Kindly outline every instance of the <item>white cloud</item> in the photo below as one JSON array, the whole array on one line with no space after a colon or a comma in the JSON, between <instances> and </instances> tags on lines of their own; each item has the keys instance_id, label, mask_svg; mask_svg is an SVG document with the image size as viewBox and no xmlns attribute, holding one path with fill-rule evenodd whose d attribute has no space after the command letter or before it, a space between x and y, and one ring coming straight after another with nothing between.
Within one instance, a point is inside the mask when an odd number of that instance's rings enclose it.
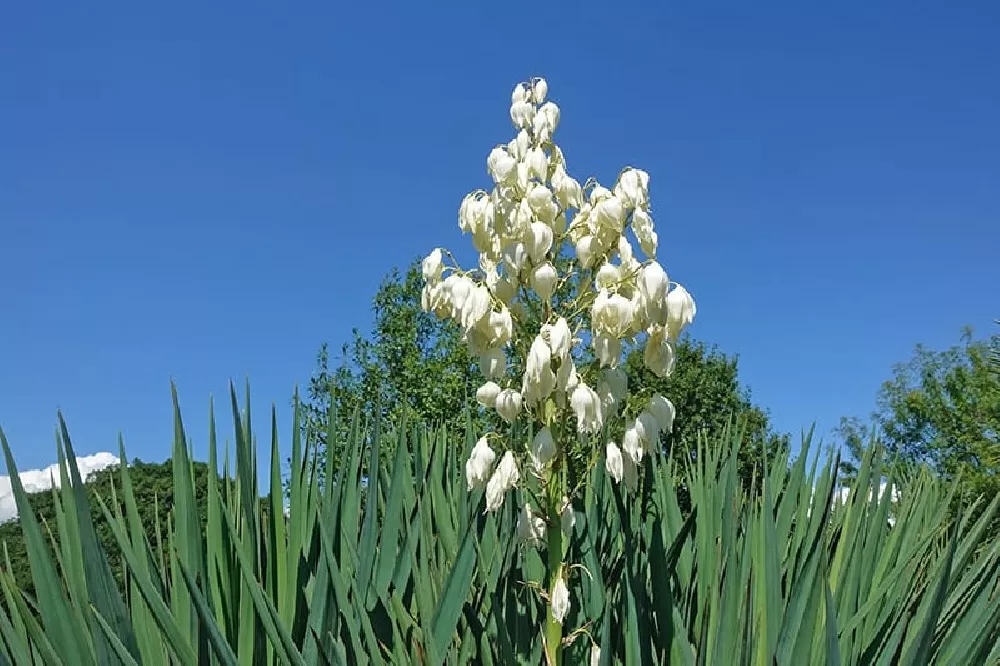
<instances>
[{"instance_id":1,"label":"white cloud","mask_svg":"<svg viewBox=\"0 0 1000 666\"><path fill-rule=\"evenodd\" d=\"M61 485L59 467L57 463L42 469L20 471L19 477L27 493L33 493L49 490L53 484L57 487ZM78 457L77 462L81 476L85 481L94 473L112 466L119 464L119 457L107 452L102 452L91 455ZM16 518L18 514L12 488L11 477L3 474L0 478L0 523Z\"/></svg>"}]
</instances>

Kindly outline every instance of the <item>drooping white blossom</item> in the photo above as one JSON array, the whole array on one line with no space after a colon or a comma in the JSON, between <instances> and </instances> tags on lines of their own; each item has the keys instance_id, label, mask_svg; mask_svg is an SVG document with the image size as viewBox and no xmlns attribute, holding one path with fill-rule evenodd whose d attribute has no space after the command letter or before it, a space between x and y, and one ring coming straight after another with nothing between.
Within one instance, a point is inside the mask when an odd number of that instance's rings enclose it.
<instances>
[{"instance_id":1,"label":"drooping white blossom","mask_svg":"<svg viewBox=\"0 0 1000 666\"><path fill-rule=\"evenodd\" d=\"M609 475L613 478L616 483L620 483L624 474L622 452L614 441L609 441L606 446L606 469Z\"/></svg>"},{"instance_id":2,"label":"drooping white blossom","mask_svg":"<svg viewBox=\"0 0 1000 666\"><path fill-rule=\"evenodd\" d=\"M558 576L551 592L551 609L552 615L556 622L562 624L571 607L570 597L568 588L562 576Z\"/></svg>"},{"instance_id":3,"label":"drooping white blossom","mask_svg":"<svg viewBox=\"0 0 1000 666\"><path fill-rule=\"evenodd\" d=\"M643 356L646 367L658 377L662 378L670 375L674 369L675 357L673 345L667 338L665 329L661 326L655 326L650 329Z\"/></svg>"},{"instance_id":4,"label":"drooping white blossom","mask_svg":"<svg viewBox=\"0 0 1000 666\"><path fill-rule=\"evenodd\" d=\"M534 513L530 505L526 502L518 515L518 520L516 528L516 535L519 542L525 543L532 547L536 548L544 542L546 530L546 526L544 518Z\"/></svg>"},{"instance_id":5,"label":"drooping white blossom","mask_svg":"<svg viewBox=\"0 0 1000 666\"><path fill-rule=\"evenodd\" d=\"M539 471L555 457L557 450L555 442L550 428L546 426L538 431L535 435L532 441L530 454L535 467Z\"/></svg>"},{"instance_id":6,"label":"drooping white blossom","mask_svg":"<svg viewBox=\"0 0 1000 666\"><path fill-rule=\"evenodd\" d=\"M522 397L520 393L512 389L504 389L497 395L495 406L499 416L509 423L512 423L517 417L521 410L522 404Z\"/></svg>"},{"instance_id":7,"label":"drooping white blossom","mask_svg":"<svg viewBox=\"0 0 1000 666\"><path fill-rule=\"evenodd\" d=\"M675 407L668 399L657 393L652 396L647 409L655 417L661 431L669 433L673 430L673 424L676 413Z\"/></svg>"},{"instance_id":8,"label":"drooping white blossom","mask_svg":"<svg viewBox=\"0 0 1000 666\"><path fill-rule=\"evenodd\" d=\"M495 408L496 399L501 390L498 384L492 381L488 381L477 389L476 398L479 403L485 407L490 408Z\"/></svg>"},{"instance_id":9,"label":"drooping white blossom","mask_svg":"<svg viewBox=\"0 0 1000 666\"><path fill-rule=\"evenodd\" d=\"M543 300L548 301L554 292L558 281L558 275L554 267L551 262L547 262L535 268L532 274L531 283L532 288L536 291Z\"/></svg>"},{"instance_id":10,"label":"drooping white blossom","mask_svg":"<svg viewBox=\"0 0 1000 666\"><path fill-rule=\"evenodd\" d=\"M485 351L479 358L479 364L482 374L489 379L498 379L504 376L506 368L506 356L502 349L498 348L492 348Z\"/></svg>"},{"instance_id":11,"label":"drooping white blossom","mask_svg":"<svg viewBox=\"0 0 1000 666\"><path fill-rule=\"evenodd\" d=\"M466 472L468 488L470 490L483 487L489 479L496 456L490 447L486 437L481 437L471 451L469 459L466 464Z\"/></svg>"},{"instance_id":12,"label":"drooping white blossom","mask_svg":"<svg viewBox=\"0 0 1000 666\"><path fill-rule=\"evenodd\" d=\"M598 432L604 424L600 399L594 390L580 381L573 390L571 396L571 407L577 419L577 427L579 432L592 434Z\"/></svg>"},{"instance_id":13,"label":"drooping white blossom","mask_svg":"<svg viewBox=\"0 0 1000 666\"><path fill-rule=\"evenodd\" d=\"M680 285L676 285L667 295L666 301L667 311L667 335L672 339L677 339L683 329L693 321L696 313L696 306L694 300L685 288Z\"/></svg>"},{"instance_id":14,"label":"drooping white blossom","mask_svg":"<svg viewBox=\"0 0 1000 666\"><path fill-rule=\"evenodd\" d=\"M519 480L519 473L515 458L511 452L507 451L501 459L495 470L487 483L486 490L486 512L494 511L502 506L506 492L515 487Z\"/></svg>"}]
</instances>

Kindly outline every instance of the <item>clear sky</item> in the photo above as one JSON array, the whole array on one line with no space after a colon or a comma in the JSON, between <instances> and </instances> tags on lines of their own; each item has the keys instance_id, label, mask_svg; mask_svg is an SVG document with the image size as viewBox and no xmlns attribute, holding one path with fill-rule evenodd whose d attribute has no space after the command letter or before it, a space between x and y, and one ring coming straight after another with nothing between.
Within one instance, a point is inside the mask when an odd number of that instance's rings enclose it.
<instances>
[{"instance_id":1,"label":"clear sky","mask_svg":"<svg viewBox=\"0 0 1000 666\"><path fill-rule=\"evenodd\" d=\"M814 421L826 433L843 414L867 414L879 384L919 341L940 348L954 343L966 323L987 336L1000 310L1000 4L994 2L658 3L294 3L111 3L5 3L0 11L0 418L22 470L53 463L55 409L63 408L80 454L111 450L123 431L130 456L159 461L170 454L169 382L176 379L198 454L204 451L208 396L226 399L227 381L251 379L258 418L276 401L287 443L287 403L295 384L306 385L321 341L336 343L371 323L370 298L384 273L439 245L468 251L455 220L462 195L488 184L484 161L490 148L513 137L506 110L514 83L541 74L564 112L557 136L573 173L611 183L622 165L649 170L663 265L699 302L693 335L739 355L742 377L782 430L797 432Z\"/></svg>"}]
</instances>

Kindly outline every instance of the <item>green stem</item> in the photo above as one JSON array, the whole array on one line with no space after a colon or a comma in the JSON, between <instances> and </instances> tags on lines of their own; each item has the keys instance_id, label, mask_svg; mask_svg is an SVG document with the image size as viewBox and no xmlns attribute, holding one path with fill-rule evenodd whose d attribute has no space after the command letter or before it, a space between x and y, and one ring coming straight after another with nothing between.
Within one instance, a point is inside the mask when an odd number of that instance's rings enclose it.
<instances>
[{"instance_id":1,"label":"green stem","mask_svg":"<svg viewBox=\"0 0 1000 666\"><path fill-rule=\"evenodd\" d=\"M544 649L548 666L562 666L562 624L554 618L552 612L551 597L556 581L563 576L564 543L559 508L564 490L565 479L561 465L554 465L549 472L546 487L548 498L547 517L547 534L548 578L547 585L550 601L547 608L544 635Z\"/></svg>"}]
</instances>

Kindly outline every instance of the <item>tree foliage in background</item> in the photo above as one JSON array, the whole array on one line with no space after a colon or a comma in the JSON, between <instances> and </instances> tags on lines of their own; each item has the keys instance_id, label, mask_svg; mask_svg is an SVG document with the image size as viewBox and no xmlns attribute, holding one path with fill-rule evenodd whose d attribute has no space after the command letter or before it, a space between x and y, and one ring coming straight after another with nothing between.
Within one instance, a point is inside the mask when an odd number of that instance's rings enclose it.
<instances>
[{"instance_id":1,"label":"tree foliage in background","mask_svg":"<svg viewBox=\"0 0 1000 666\"><path fill-rule=\"evenodd\" d=\"M990 496L1000 491L1000 377L996 364L1000 335L988 340L976 340L970 328L962 330L960 343L942 351L935 351L918 344L911 359L894 367L891 378L882 385L870 426L865 426L858 418L842 419L840 435L855 461L861 444L874 434L878 435L890 453L897 455L904 464L927 463L940 475L949 480L960 476L963 481L963 502L983 494ZM854 465L848 463L844 468L845 476L850 477Z\"/></svg>"},{"instance_id":2,"label":"tree foliage in background","mask_svg":"<svg viewBox=\"0 0 1000 666\"><path fill-rule=\"evenodd\" d=\"M168 534L167 517L173 506L174 483L172 461L168 460L162 463L147 463L137 460L129 466L138 508L149 542L154 545L166 539ZM87 492L91 502L91 515L99 540L107 553L111 569L119 584L123 584L123 571L120 548L95 498L99 495L107 500L112 497L112 485L119 473L116 466L91 474L87 483ZM31 594L35 592L21 522L17 519L0 524L0 544L5 544L10 570L19 588ZM57 490L48 490L28 495L29 501L35 514L50 531L55 543L60 543L56 501ZM194 463L194 484L200 520L205 520L207 476L208 466L204 463Z\"/></svg>"},{"instance_id":3,"label":"tree foliage in background","mask_svg":"<svg viewBox=\"0 0 1000 666\"><path fill-rule=\"evenodd\" d=\"M332 359L328 345L321 347L305 406L305 427L323 442L332 404L338 414L346 416L334 425L340 441L350 426L349 417L357 410L369 416L380 410L386 424L396 423L405 411L413 418L436 426L443 425L458 442L466 436L466 406L471 407L473 427L478 433L494 427L495 412L478 409L474 392L482 382L477 362L469 353L457 326L421 310L420 295L423 284L419 259L402 272L394 269L384 278L373 300L374 327L368 336L355 328L352 341L341 348L340 358ZM737 358L684 336L676 346L677 366L670 378L657 378L643 366L641 352L634 351L627 357L626 368L632 390L667 395L678 409L673 432L660 443L680 458L695 448L699 432L710 436L720 432L731 419L739 419L744 429L744 444L740 453L740 475L749 483L764 455L788 439L774 432L767 412L752 402L749 389L739 383Z\"/></svg>"}]
</instances>

